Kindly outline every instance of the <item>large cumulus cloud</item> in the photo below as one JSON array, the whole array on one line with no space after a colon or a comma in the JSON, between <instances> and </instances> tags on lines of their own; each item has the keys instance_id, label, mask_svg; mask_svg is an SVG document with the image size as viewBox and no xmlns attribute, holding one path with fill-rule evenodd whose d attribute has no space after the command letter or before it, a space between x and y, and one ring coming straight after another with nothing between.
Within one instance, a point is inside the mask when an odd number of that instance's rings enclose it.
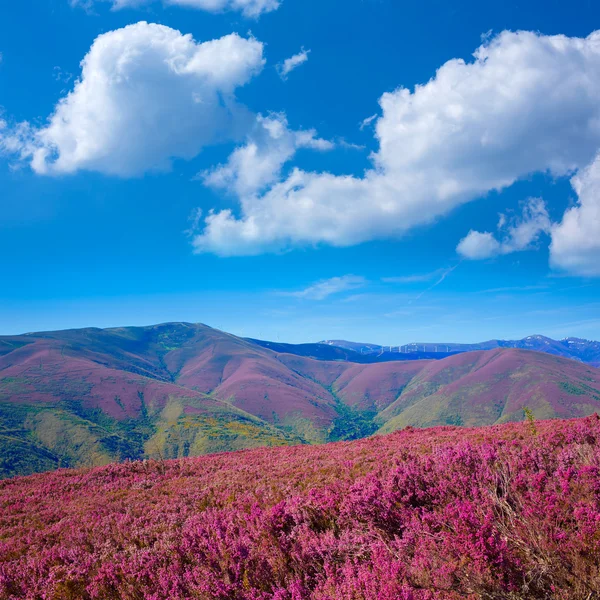
<instances>
[{"instance_id":1,"label":"large cumulus cloud","mask_svg":"<svg viewBox=\"0 0 600 600\"><path fill-rule=\"evenodd\" d=\"M479 47L469 63L456 58L443 65L429 82L412 90L401 88L383 95L380 100L382 114L375 125L378 149L372 156L373 166L361 177L335 175L294 169L262 193L251 192L239 194L239 209L210 212L194 242L196 250L224 255L252 254L301 245L327 244L342 246L400 235L413 228L431 222L461 204L505 188L529 174L544 171L558 177L568 175L590 163L600 145L600 31L585 38L547 36L530 32L504 32Z\"/></svg>"},{"instance_id":2,"label":"large cumulus cloud","mask_svg":"<svg viewBox=\"0 0 600 600\"><path fill-rule=\"evenodd\" d=\"M189 159L197 155L204 146L241 136L253 119L235 100L234 89L245 84L263 68L263 44L254 39L245 39L235 34L198 44L192 37L165 26L141 22L99 36L82 62L81 76L70 93L60 101L45 126L39 128L23 125L0 128L0 143L5 150L17 151L39 174L61 174L87 170L122 176L139 175L146 171L168 169L173 158Z\"/></svg>"}]
</instances>

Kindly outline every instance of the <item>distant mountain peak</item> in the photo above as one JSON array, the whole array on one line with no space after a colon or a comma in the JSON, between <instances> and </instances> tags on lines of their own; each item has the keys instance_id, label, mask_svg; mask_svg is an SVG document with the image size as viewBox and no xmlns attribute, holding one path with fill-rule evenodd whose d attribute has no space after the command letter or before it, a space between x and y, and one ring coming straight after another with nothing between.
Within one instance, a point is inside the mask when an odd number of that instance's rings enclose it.
<instances>
[{"instance_id":1,"label":"distant mountain peak","mask_svg":"<svg viewBox=\"0 0 600 600\"><path fill-rule=\"evenodd\" d=\"M521 348L561 356L600 367L600 342L572 337L556 340L540 334L532 334L520 340L490 340L483 342L470 344L441 342L437 343L417 342L401 345L386 346L375 344L369 344L340 340L329 340L323 343L359 352L364 355L382 356L395 355L399 361L409 356L413 359L418 356L441 359L453 354L497 348Z\"/></svg>"}]
</instances>

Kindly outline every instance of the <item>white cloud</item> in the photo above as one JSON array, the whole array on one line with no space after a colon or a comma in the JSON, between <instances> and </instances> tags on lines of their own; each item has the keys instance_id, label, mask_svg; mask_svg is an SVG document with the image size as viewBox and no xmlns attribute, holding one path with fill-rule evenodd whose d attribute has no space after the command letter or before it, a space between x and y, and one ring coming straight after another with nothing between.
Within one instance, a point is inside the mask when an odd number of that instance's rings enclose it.
<instances>
[{"instance_id":1,"label":"white cloud","mask_svg":"<svg viewBox=\"0 0 600 600\"><path fill-rule=\"evenodd\" d=\"M471 229L466 237L461 240L457 248L457 252L464 257L469 259L476 260L489 258L500 253L500 244L495 238L493 233L489 232L479 232Z\"/></svg>"},{"instance_id":2,"label":"white cloud","mask_svg":"<svg viewBox=\"0 0 600 600\"><path fill-rule=\"evenodd\" d=\"M343 138L336 138L336 144L340 147L349 150L364 151L366 148L366 146L349 142Z\"/></svg>"},{"instance_id":3,"label":"white cloud","mask_svg":"<svg viewBox=\"0 0 600 600\"><path fill-rule=\"evenodd\" d=\"M0 117L0 156L5 155L20 155L24 152L24 148L28 147L31 142L31 128L27 123L23 123L15 125L10 125L5 119Z\"/></svg>"},{"instance_id":4,"label":"white cloud","mask_svg":"<svg viewBox=\"0 0 600 600\"><path fill-rule=\"evenodd\" d=\"M293 157L298 149L306 148L324 151L334 148L333 143L317 137L315 130L299 131L290 130L284 114L272 114L266 118L258 114L254 128L248 136L246 144L236 149L229 158L228 162L202 174L201 178L208 185L212 187L226 189L241 196L256 194L279 178L284 164Z\"/></svg>"},{"instance_id":5,"label":"white cloud","mask_svg":"<svg viewBox=\"0 0 600 600\"><path fill-rule=\"evenodd\" d=\"M335 294L356 289L366 285L366 281L363 277L351 275L331 278L326 280L320 281L302 290L295 292L287 292L283 295L312 300L323 300Z\"/></svg>"},{"instance_id":6,"label":"white cloud","mask_svg":"<svg viewBox=\"0 0 600 600\"><path fill-rule=\"evenodd\" d=\"M234 99L234 90L248 81L263 68L263 45L254 39L244 39L235 34L198 44L192 37L165 26L141 22L99 36L82 62L82 72L72 91L58 103L46 126L38 129L21 124L21 155L31 161L32 168L39 174L59 174L87 170L122 176L138 175L146 171L168 169L173 158L192 159L206 145L237 137L251 117ZM4 135L15 139L14 129Z\"/></svg>"},{"instance_id":7,"label":"white cloud","mask_svg":"<svg viewBox=\"0 0 600 600\"><path fill-rule=\"evenodd\" d=\"M417 226L427 224L461 204L509 186L521 178L536 172L548 172L557 177L567 175L589 163L600 145L600 31L584 39L541 35L530 32L505 32L481 45L471 63L455 58L441 67L432 80L412 91L402 88L382 96L380 103L383 113L375 125L379 150L372 155L373 167L361 177L306 172L296 168L283 180L276 182L261 196L240 196L240 214L227 210L206 215L204 231L196 237L196 249L224 255L247 254L322 243L343 247L375 239L396 237Z\"/></svg>"},{"instance_id":8,"label":"white cloud","mask_svg":"<svg viewBox=\"0 0 600 600\"><path fill-rule=\"evenodd\" d=\"M283 63L278 64L276 68L282 80L286 80L290 72L292 71L304 63L308 61L308 55L310 52L310 50L306 50L302 47L301 52L283 61Z\"/></svg>"},{"instance_id":9,"label":"white cloud","mask_svg":"<svg viewBox=\"0 0 600 600\"><path fill-rule=\"evenodd\" d=\"M500 216L498 227L502 235L502 241L498 241L492 233L471 230L468 234L457 246L457 252L465 258L473 260L487 259L499 255L504 255L531 249L539 239L541 235L550 233L551 223L546 206L543 200L539 198L531 198L524 204L522 216L511 220L504 215Z\"/></svg>"},{"instance_id":10,"label":"white cloud","mask_svg":"<svg viewBox=\"0 0 600 600\"><path fill-rule=\"evenodd\" d=\"M565 212L562 222L552 227L551 264L557 268L564 270L576 275L589 276L600 276L600 155L585 169L579 172L571 181L572 186L578 197L577 204Z\"/></svg>"},{"instance_id":11,"label":"white cloud","mask_svg":"<svg viewBox=\"0 0 600 600\"><path fill-rule=\"evenodd\" d=\"M544 201L540 198L530 198L523 207L523 213L521 217L512 220L507 229L507 234L502 244L503 250L505 254L527 250L533 247L538 241L542 234L546 234L550 233L551 223L549 215ZM502 228L505 228L507 222L506 218Z\"/></svg>"},{"instance_id":12,"label":"white cloud","mask_svg":"<svg viewBox=\"0 0 600 600\"><path fill-rule=\"evenodd\" d=\"M257 18L262 14L276 10L281 4L280 0L163 0L164 6L177 6L211 12L235 11L240 12L246 17L251 18ZM112 2L112 10L118 10L126 8L139 8L154 3L156 0L95 0L96 1ZM71 1L72 6L81 6L88 9L93 5L94 0L72 0Z\"/></svg>"}]
</instances>

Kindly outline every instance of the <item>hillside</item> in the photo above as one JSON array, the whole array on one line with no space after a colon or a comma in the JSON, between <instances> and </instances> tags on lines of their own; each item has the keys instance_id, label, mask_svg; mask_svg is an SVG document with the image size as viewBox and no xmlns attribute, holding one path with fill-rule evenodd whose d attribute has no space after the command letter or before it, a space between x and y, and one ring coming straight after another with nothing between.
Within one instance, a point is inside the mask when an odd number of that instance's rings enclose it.
<instances>
[{"instance_id":1,"label":"hillside","mask_svg":"<svg viewBox=\"0 0 600 600\"><path fill-rule=\"evenodd\" d=\"M524 406L530 406L537 418L568 418L586 416L600 409L600 371L587 365L551 355L516 349L499 349L453 355L441 360L351 362L345 354L334 353L338 360L320 360L289 351L287 344L268 347L198 324L174 323L149 327L60 331L0 338L0 477L52 469L61 466L75 467L148 457L172 458L264 446L316 443L365 437L378 431L388 432L410 425L421 427L452 424L475 426L521 420Z\"/></svg>"},{"instance_id":2,"label":"hillside","mask_svg":"<svg viewBox=\"0 0 600 600\"><path fill-rule=\"evenodd\" d=\"M382 411L377 418L385 433L409 425L423 427L447 424L475 426L519 420L524 406L529 407L538 418L565 418L590 414L600 409L600 373L597 369L559 357L531 351L514 349L500 349L461 354L428 365L413 378L397 400Z\"/></svg>"},{"instance_id":3,"label":"hillside","mask_svg":"<svg viewBox=\"0 0 600 600\"><path fill-rule=\"evenodd\" d=\"M218 600L446 600L500 598L597 600L600 587L600 421L597 415L583 420L510 424L481 429L441 428L402 431L365 440L310 447L262 449L192 459L135 462L81 470L64 470L0 482L0 598L54 598L63 600L122 599L186 600L191 597Z\"/></svg>"},{"instance_id":4,"label":"hillside","mask_svg":"<svg viewBox=\"0 0 600 600\"><path fill-rule=\"evenodd\" d=\"M4 476L66 466L98 465L125 459L154 455L168 457L199 454L267 445L299 443L299 439L220 399L178 384L164 361L171 352L189 337L190 331L186 327L167 326L163 327L105 331L92 329L42 334L3 339L5 348L11 344L16 348L0 357L0 473Z\"/></svg>"}]
</instances>

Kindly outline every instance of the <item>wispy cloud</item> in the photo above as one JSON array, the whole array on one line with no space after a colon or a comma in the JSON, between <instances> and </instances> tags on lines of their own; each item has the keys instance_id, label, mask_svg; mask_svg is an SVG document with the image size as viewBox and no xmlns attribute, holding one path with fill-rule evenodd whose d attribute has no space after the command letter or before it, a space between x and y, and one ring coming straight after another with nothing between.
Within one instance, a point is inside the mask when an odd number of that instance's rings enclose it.
<instances>
[{"instance_id":1,"label":"wispy cloud","mask_svg":"<svg viewBox=\"0 0 600 600\"><path fill-rule=\"evenodd\" d=\"M313 300L323 300L333 295L347 291L357 289L365 286L367 282L365 278L359 276L349 275L339 277L335 277L317 282L302 290L291 292L279 292L282 295L298 298Z\"/></svg>"},{"instance_id":2,"label":"wispy cloud","mask_svg":"<svg viewBox=\"0 0 600 600\"><path fill-rule=\"evenodd\" d=\"M431 291L442 283L461 263L460 262L455 265L447 269L443 270L439 278L430 286L422 292L413 300L409 301L409 305L419 300L426 294Z\"/></svg>"},{"instance_id":3,"label":"wispy cloud","mask_svg":"<svg viewBox=\"0 0 600 600\"><path fill-rule=\"evenodd\" d=\"M371 124L378 117L377 113L373 115L364 119L360 122L359 127L361 131L363 130Z\"/></svg>"},{"instance_id":4,"label":"wispy cloud","mask_svg":"<svg viewBox=\"0 0 600 600\"><path fill-rule=\"evenodd\" d=\"M366 149L366 146L349 142L343 138L336 138L336 144L340 147L345 149L362 151Z\"/></svg>"},{"instance_id":5,"label":"wispy cloud","mask_svg":"<svg viewBox=\"0 0 600 600\"><path fill-rule=\"evenodd\" d=\"M584 304L574 305L561 305L556 307L544 309L538 309L527 311L524 315L536 315L540 316L555 315L563 315L568 314L572 316L583 313L581 311L591 311L598 312L600 309L600 302L589 302Z\"/></svg>"},{"instance_id":6,"label":"wispy cloud","mask_svg":"<svg viewBox=\"0 0 600 600\"><path fill-rule=\"evenodd\" d=\"M369 303L372 309L375 305L380 306L384 306L404 304L412 297L412 292L388 293L378 291L377 286L373 286L374 291L366 291L360 292L346 296L342 301L346 303L359 302Z\"/></svg>"},{"instance_id":7,"label":"wispy cloud","mask_svg":"<svg viewBox=\"0 0 600 600\"><path fill-rule=\"evenodd\" d=\"M572 336L578 333L585 335L589 335L588 333L592 327L595 328L600 327L600 319L596 318L588 319L573 321L562 323L555 327L550 328L546 335L556 338L564 336Z\"/></svg>"},{"instance_id":8,"label":"wispy cloud","mask_svg":"<svg viewBox=\"0 0 600 600\"><path fill-rule=\"evenodd\" d=\"M281 63L276 66L277 71L280 75L281 79L285 81L290 73L301 65L308 61L310 50L305 50L303 47L300 52L285 60Z\"/></svg>"},{"instance_id":9,"label":"wispy cloud","mask_svg":"<svg viewBox=\"0 0 600 600\"><path fill-rule=\"evenodd\" d=\"M542 316L559 315L564 314L566 310L563 306L559 308L549 309L541 309L531 310L524 313L525 315L530 316Z\"/></svg>"},{"instance_id":10,"label":"wispy cloud","mask_svg":"<svg viewBox=\"0 0 600 600\"><path fill-rule=\"evenodd\" d=\"M398 283L402 284L417 283L427 282L432 280L437 277L441 276L446 270L444 269L437 269L435 271L423 274L416 274L404 276L388 277L382 278L383 283Z\"/></svg>"},{"instance_id":11,"label":"wispy cloud","mask_svg":"<svg viewBox=\"0 0 600 600\"><path fill-rule=\"evenodd\" d=\"M397 310L387 313L386 312L383 316L386 318L390 318L405 317L414 315L414 311L408 310Z\"/></svg>"},{"instance_id":12,"label":"wispy cloud","mask_svg":"<svg viewBox=\"0 0 600 600\"><path fill-rule=\"evenodd\" d=\"M214 13L224 11L239 11L247 18L257 19L261 14L276 10L280 4L280 0L163 0L163 6L180 6L185 8L201 10ZM157 0L70 0L70 4L74 7L78 6L82 8L87 12L93 14L93 8L95 3L107 1L112 3L112 10L118 10L128 8L143 8L152 4Z\"/></svg>"},{"instance_id":13,"label":"wispy cloud","mask_svg":"<svg viewBox=\"0 0 600 600\"><path fill-rule=\"evenodd\" d=\"M479 294L493 293L516 292L535 291L548 289L549 285L529 285L525 286L518 286L502 287L486 289L475 292Z\"/></svg>"}]
</instances>

